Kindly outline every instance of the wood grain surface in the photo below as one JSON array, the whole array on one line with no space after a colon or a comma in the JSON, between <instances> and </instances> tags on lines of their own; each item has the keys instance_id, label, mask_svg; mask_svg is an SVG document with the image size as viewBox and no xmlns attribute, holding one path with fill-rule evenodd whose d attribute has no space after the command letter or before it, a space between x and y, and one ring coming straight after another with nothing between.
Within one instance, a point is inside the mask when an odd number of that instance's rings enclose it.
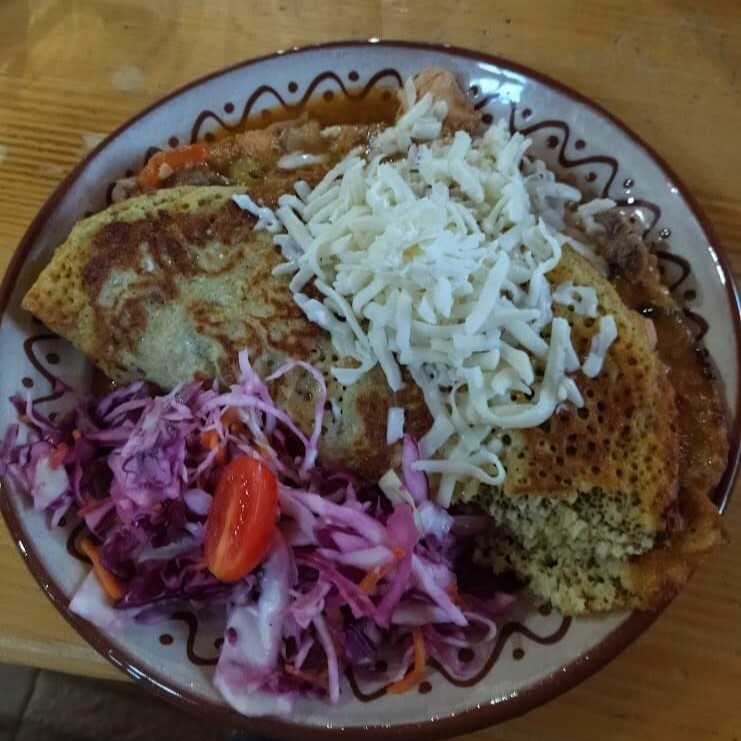
<instances>
[{"instance_id":1,"label":"wood grain surface","mask_svg":"<svg viewBox=\"0 0 741 741\"><path fill-rule=\"evenodd\" d=\"M599 0L456 0L415 3L404 0L273 0L269 3L232 0L1 0L0 5L0 271L4 271L12 253L33 216L64 175L105 134L152 101L193 78L244 59L283 48L337 39L378 37L450 43L501 55L551 75L603 104L654 146L680 174L707 212L738 274L741 262L741 4L735 1L646 0L636 3ZM731 504L727 525L736 536L731 545L698 571L688 588L640 640L604 670L574 690L523 717L467 737L480 740L577 741L741 739L741 499ZM108 677L121 676L81 641L60 617L30 576L4 527L0 526L0 660Z\"/></svg>"}]
</instances>

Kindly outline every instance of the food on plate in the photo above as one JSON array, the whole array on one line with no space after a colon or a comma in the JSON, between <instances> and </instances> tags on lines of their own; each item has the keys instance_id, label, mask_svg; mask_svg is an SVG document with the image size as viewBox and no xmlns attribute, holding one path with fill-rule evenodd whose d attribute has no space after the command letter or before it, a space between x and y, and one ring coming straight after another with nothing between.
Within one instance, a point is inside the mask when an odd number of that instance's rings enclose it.
<instances>
[{"instance_id":1,"label":"food on plate","mask_svg":"<svg viewBox=\"0 0 741 741\"><path fill-rule=\"evenodd\" d=\"M185 602L201 611L227 608L226 627L213 681L228 701L241 712L251 715L288 713L299 694L309 692L338 701L343 671L382 685L392 694L410 690L424 676L428 655L463 682L478 674L486 660L486 650L470 663L459 660L460 648L490 647L496 636L496 620L511 607L517 595L496 591L468 591L459 582L460 556L486 524L483 516L451 515L430 499L426 479L411 469L419 454L413 439L404 439L403 487L384 491L347 470L318 465L315 446L322 430L319 414L308 437L274 404L267 383L295 369L316 378L316 410L323 409L327 394L321 375L310 366L288 363L262 382L241 352L238 382L225 389L192 382L160 395L141 380L100 397L79 397L59 382L70 412L58 421L50 421L31 400L13 399L30 429L29 439L19 445L20 426L10 428L0 455L3 471L32 496L35 508L50 513L54 524L68 513L83 518L89 533L79 546L94 567L71 600L71 611L113 632L129 621L145 623L166 619ZM375 668L381 655L388 661L388 670Z\"/></svg>"},{"instance_id":2,"label":"food on plate","mask_svg":"<svg viewBox=\"0 0 741 741\"><path fill-rule=\"evenodd\" d=\"M580 382L586 405L554 416L546 427L510 432L508 476L502 487L482 496L499 528L483 538L478 558L500 570L511 568L526 576L534 592L548 597L563 610L572 614L612 608L618 605L647 609L663 603L684 584L699 559L722 542L725 532L709 496L725 468L728 444L719 398L705 363L693 348L681 317L650 322L624 304L616 290L588 265L592 275L579 281L598 288L599 303L615 316L619 334L598 376ZM684 356L667 370L664 360L666 351ZM564 257L550 278L558 282L570 258ZM578 338L580 318L571 317ZM662 290L662 300L672 301ZM699 426L706 432L692 433Z\"/></svg>"},{"instance_id":3,"label":"food on plate","mask_svg":"<svg viewBox=\"0 0 741 741\"><path fill-rule=\"evenodd\" d=\"M222 581L238 581L254 571L266 557L274 537L278 506L277 482L275 476L267 465L258 458L247 456L239 456L232 459L222 472L214 492L210 508L204 547L206 561L209 571ZM215 432L206 435L209 442L216 440L219 434Z\"/></svg>"},{"instance_id":4,"label":"food on plate","mask_svg":"<svg viewBox=\"0 0 741 741\"><path fill-rule=\"evenodd\" d=\"M327 429L321 440L323 458L376 479L393 465L392 451L386 448L386 407L405 406L408 432L420 437L429 425L429 416L421 394L411 387L396 394L389 393L380 368L345 389L328 371L339 360L328 336L302 313L288 290L289 277L272 274L282 261L268 233L254 230L254 219L231 200L240 191L231 186L177 187L131 198L79 223L24 299L24 306L57 332L71 341L117 383L144 378L166 389L195 378L235 382L238 373L237 354L247 346L256 369L264 377L290 358L309 361L324 374L338 413L326 416ZM313 423L313 381L294 371L276 382L277 398L306 431Z\"/></svg>"},{"instance_id":5,"label":"food on plate","mask_svg":"<svg viewBox=\"0 0 741 741\"><path fill-rule=\"evenodd\" d=\"M138 176L118 182L111 207L78 223L24 298L23 306L84 353L122 388L102 400L76 399L72 415L58 424L47 421L31 402L18 403L34 429L31 443L21 446L12 430L3 449L2 465L56 521L70 507L84 517L95 539L85 545L98 577L89 577L74 603L79 612L100 623L135 608L137 619L150 619L154 604L211 597L229 603L228 626L215 681L226 698L242 712L287 712L294 692L309 688L338 699L341 670L367 670L375 653L395 646L402 657L387 691L403 692L422 677L428 654L458 673L450 646L491 639L510 596L498 592L487 600L458 590L456 558L476 542L475 561L498 573L514 572L532 593L570 614L660 606L685 583L698 561L726 537L709 495L725 469L728 447L724 410L708 364L696 351L679 306L661 283L655 257L614 201L584 197L529 154L531 142L499 121L487 129L449 71L430 69L405 83L394 123L322 125L308 117L156 154ZM96 471L111 490L95 492ZM258 636L260 621L274 628ZM117 609L100 599L105 589Z\"/></svg>"}]
</instances>

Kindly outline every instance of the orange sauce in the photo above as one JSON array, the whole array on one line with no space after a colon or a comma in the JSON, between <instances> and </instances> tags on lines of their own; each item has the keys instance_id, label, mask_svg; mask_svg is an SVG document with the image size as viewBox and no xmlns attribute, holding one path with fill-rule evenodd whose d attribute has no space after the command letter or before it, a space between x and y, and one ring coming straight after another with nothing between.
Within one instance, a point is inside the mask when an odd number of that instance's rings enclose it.
<instances>
[{"instance_id":1,"label":"orange sauce","mask_svg":"<svg viewBox=\"0 0 741 741\"><path fill-rule=\"evenodd\" d=\"M311 98L301 107L289 108L278 106L251 115L238 129L243 131L263 128L272 123L294 119L306 113L310 117L319 121L322 126L349 124L392 123L399 106L395 91L389 88L372 88L365 96L359 98L360 90L350 90L348 95L326 91ZM222 138L229 133L216 136Z\"/></svg>"}]
</instances>

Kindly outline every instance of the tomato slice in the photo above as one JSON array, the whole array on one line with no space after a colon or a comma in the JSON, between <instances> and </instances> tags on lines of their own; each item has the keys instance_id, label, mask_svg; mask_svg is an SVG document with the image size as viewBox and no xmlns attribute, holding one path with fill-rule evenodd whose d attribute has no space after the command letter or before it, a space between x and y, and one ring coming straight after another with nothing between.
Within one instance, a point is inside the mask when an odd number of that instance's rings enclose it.
<instances>
[{"instance_id":1,"label":"tomato slice","mask_svg":"<svg viewBox=\"0 0 741 741\"><path fill-rule=\"evenodd\" d=\"M241 456L232 460L225 468L217 485L206 525L205 555L208 568L212 574L223 581L236 581L247 575L259 565L268 551L276 525L278 506L277 481L270 469L262 462L248 456Z\"/></svg>"},{"instance_id":2,"label":"tomato slice","mask_svg":"<svg viewBox=\"0 0 741 741\"><path fill-rule=\"evenodd\" d=\"M207 145L198 143L184 146L171 150L156 152L148 161L146 165L137 178L139 186L147 190L157 188L161 180L160 175L160 169L164 164L173 171L207 161L211 150Z\"/></svg>"}]
</instances>

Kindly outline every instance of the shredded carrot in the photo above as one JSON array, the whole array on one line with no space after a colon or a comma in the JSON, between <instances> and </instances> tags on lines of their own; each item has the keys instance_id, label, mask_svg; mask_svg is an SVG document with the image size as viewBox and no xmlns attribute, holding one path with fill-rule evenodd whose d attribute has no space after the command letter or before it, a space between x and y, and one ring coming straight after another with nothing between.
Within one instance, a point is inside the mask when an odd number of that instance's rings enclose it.
<instances>
[{"instance_id":1,"label":"shredded carrot","mask_svg":"<svg viewBox=\"0 0 741 741\"><path fill-rule=\"evenodd\" d=\"M216 430L213 429L202 432L200 436L200 441L204 448L213 449L211 450L218 448L220 443L218 434Z\"/></svg>"},{"instance_id":2,"label":"shredded carrot","mask_svg":"<svg viewBox=\"0 0 741 741\"><path fill-rule=\"evenodd\" d=\"M49 466L53 469L57 469L61 467L65 458L71 449L68 444L62 442L52 450L49 456Z\"/></svg>"},{"instance_id":3,"label":"shredded carrot","mask_svg":"<svg viewBox=\"0 0 741 741\"><path fill-rule=\"evenodd\" d=\"M241 420L238 409L234 407L230 407L225 410L221 417L222 424L225 430L237 436L247 434L247 427ZM257 445L258 450L263 457L267 456L268 452Z\"/></svg>"},{"instance_id":4,"label":"shredded carrot","mask_svg":"<svg viewBox=\"0 0 741 741\"><path fill-rule=\"evenodd\" d=\"M218 451L215 459L216 463L222 463L225 458L225 452L223 447L221 444L217 431L212 429L203 432L200 436L200 441L204 448Z\"/></svg>"},{"instance_id":5,"label":"shredded carrot","mask_svg":"<svg viewBox=\"0 0 741 741\"><path fill-rule=\"evenodd\" d=\"M87 514L92 511L99 506L100 502L99 500L92 500L87 503L78 509L78 514L84 517Z\"/></svg>"},{"instance_id":6,"label":"shredded carrot","mask_svg":"<svg viewBox=\"0 0 741 741\"><path fill-rule=\"evenodd\" d=\"M296 669L293 665L286 663L284 666L285 673L313 684L325 684L328 673L326 669L318 672L316 671L309 671Z\"/></svg>"},{"instance_id":7,"label":"shredded carrot","mask_svg":"<svg viewBox=\"0 0 741 741\"><path fill-rule=\"evenodd\" d=\"M459 604L461 598L458 592L457 584L453 583L446 591L447 595L450 597L451 601L455 604Z\"/></svg>"},{"instance_id":8,"label":"shredded carrot","mask_svg":"<svg viewBox=\"0 0 741 741\"><path fill-rule=\"evenodd\" d=\"M375 591L379 582L396 566L396 561L393 561L381 567L376 567L367 572L361 581L358 586L361 591L368 595L372 595Z\"/></svg>"},{"instance_id":9,"label":"shredded carrot","mask_svg":"<svg viewBox=\"0 0 741 741\"><path fill-rule=\"evenodd\" d=\"M224 412L221 417L222 425L226 428L230 428L233 424L241 422L240 421L239 411L234 407L228 407Z\"/></svg>"},{"instance_id":10,"label":"shredded carrot","mask_svg":"<svg viewBox=\"0 0 741 741\"><path fill-rule=\"evenodd\" d=\"M469 604L464 596L459 593L457 584L454 584L446 590L446 592L450 598L452 602L464 611L470 608Z\"/></svg>"},{"instance_id":11,"label":"shredded carrot","mask_svg":"<svg viewBox=\"0 0 741 741\"><path fill-rule=\"evenodd\" d=\"M72 436L75 441L79 440L82 436L81 432L77 429L73 429L72 434Z\"/></svg>"},{"instance_id":12,"label":"shredded carrot","mask_svg":"<svg viewBox=\"0 0 741 741\"><path fill-rule=\"evenodd\" d=\"M395 559L383 566L375 567L366 573L362 580L358 585L359 589L368 595L372 595L375 591L379 583L397 564L399 560L405 556L405 552L399 548L393 548Z\"/></svg>"},{"instance_id":13,"label":"shredded carrot","mask_svg":"<svg viewBox=\"0 0 741 741\"><path fill-rule=\"evenodd\" d=\"M138 174L137 181L139 186L145 189L152 189L157 187L162 179L161 174L163 166L169 174L173 172L207 160L210 152L209 147L203 144L193 144L166 151L161 151L154 154L149 160L143 170Z\"/></svg>"},{"instance_id":14,"label":"shredded carrot","mask_svg":"<svg viewBox=\"0 0 741 741\"><path fill-rule=\"evenodd\" d=\"M414 651L414 664L412 669L404 678L388 687L388 693L395 694L401 694L406 692L416 686L421 680L425 673L427 661L427 653L421 628L413 627L412 632Z\"/></svg>"},{"instance_id":15,"label":"shredded carrot","mask_svg":"<svg viewBox=\"0 0 741 741\"><path fill-rule=\"evenodd\" d=\"M101 562L98 550L89 539L85 538L80 544L81 550L90 560L97 577L105 591L112 600L117 601L124 596L125 591L119 580L109 571L105 568Z\"/></svg>"}]
</instances>

